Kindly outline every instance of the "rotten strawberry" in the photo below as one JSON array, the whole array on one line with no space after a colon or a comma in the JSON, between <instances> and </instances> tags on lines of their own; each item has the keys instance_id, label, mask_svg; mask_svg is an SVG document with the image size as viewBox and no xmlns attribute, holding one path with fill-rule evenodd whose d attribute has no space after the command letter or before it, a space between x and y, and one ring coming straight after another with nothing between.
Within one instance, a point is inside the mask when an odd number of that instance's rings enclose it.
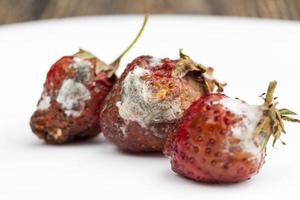
<instances>
[{"instance_id":1,"label":"rotten strawberry","mask_svg":"<svg viewBox=\"0 0 300 200\"><path fill-rule=\"evenodd\" d=\"M162 59L149 56L141 56L137 58L129 64L107 97L102 111L100 125L105 137L115 144L122 150L132 152L149 152L162 151L165 142L168 135L174 132L176 124L190 104L204 94L211 92L216 88L221 91L223 86L212 77L212 68L208 68L193 61L189 56L185 55L180 51L180 59L173 60L166 58Z\"/></svg>"},{"instance_id":2,"label":"rotten strawberry","mask_svg":"<svg viewBox=\"0 0 300 200\"><path fill-rule=\"evenodd\" d=\"M191 105L184 115L175 135L171 137L165 147L165 154L171 158L172 170L184 176L197 181L211 183L232 183L247 180L257 173L265 161L266 149L267 142L273 137L273 145L279 139L282 132L285 132L284 127L283 120L298 122L300 120L289 117L296 114L288 109L277 109L277 104L273 97L273 93L276 86L276 81L272 81L269 86L263 105L250 105L245 102L238 99L233 99L219 93L211 94L202 97L197 101Z\"/></svg>"},{"instance_id":3,"label":"rotten strawberry","mask_svg":"<svg viewBox=\"0 0 300 200\"><path fill-rule=\"evenodd\" d=\"M143 31L149 16L145 16L143 25L135 39L125 51L112 63L108 65L87 51L81 50L77 53L71 56L65 56L52 65L47 75L42 95L37 105L37 109L33 114L31 118L30 125L33 132L40 138L51 144L61 144L77 140L93 137L100 133L99 119L99 115L102 105L104 99L113 86L117 79L115 72L119 65L121 59L135 43Z\"/></svg>"}]
</instances>

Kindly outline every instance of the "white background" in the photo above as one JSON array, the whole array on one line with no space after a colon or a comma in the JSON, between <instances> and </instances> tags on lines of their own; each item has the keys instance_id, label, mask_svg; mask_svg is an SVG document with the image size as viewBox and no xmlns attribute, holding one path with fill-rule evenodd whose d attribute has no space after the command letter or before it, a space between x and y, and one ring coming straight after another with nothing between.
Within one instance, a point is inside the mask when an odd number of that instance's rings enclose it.
<instances>
[{"instance_id":1,"label":"white background","mask_svg":"<svg viewBox=\"0 0 300 200\"><path fill-rule=\"evenodd\" d=\"M76 52L79 47L89 50L105 61L110 62L126 47L136 34L142 22L142 16L96 17L45 21L0 27L0 89L1 93L0 104L0 199L6 200L15 199L47 200L60 199L181 199L282 199L299 199L300 175L299 145L300 141L299 125L287 124L287 135L282 136L287 146L277 145L277 150L269 146L266 163L260 173L249 181L231 185L210 185L198 183L180 177L171 171L168 159L158 155L131 155L120 152L113 146L100 137L93 140L64 146L56 146L46 145L32 134L29 125L29 120L42 90L42 85L49 67L58 59L64 55L70 55ZM152 16L144 34L138 43L122 62L122 69L134 58L145 53L159 57L178 58L178 48L183 48L184 52L200 63L215 67L217 79L227 82L226 94L233 97L238 97L254 104L263 103L257 96L265 91L269 80L276 79L279 83L275 95L279 96L280 106L288 107L299 113L300 107L299 85L300 65L299 51L300 45L300 24L293 22L262 21L233 18L221 18L186 16Z\"/></svg>"}]
</instances>

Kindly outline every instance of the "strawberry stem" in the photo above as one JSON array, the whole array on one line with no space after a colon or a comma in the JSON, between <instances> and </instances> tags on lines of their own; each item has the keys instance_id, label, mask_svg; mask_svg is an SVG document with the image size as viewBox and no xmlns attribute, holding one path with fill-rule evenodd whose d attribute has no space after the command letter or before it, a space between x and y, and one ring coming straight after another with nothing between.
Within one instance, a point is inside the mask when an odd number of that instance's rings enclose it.
<instances>
[{"instance_id":1,"label":"strawberry stem","mask_svg":"<svg viewBox=\"0 0 300 200\"><path fill-rule=\"evenodd\" d=\"M265 98L265 102L264 105L266 106L270 106L273 102L274 98L273 100L273 95L276 87L277 85L277 81L274 80L270 82L268 88L267 93Z\"/></svg>"},{"instance_id":2,"label":"strawberry stem","mask_svg":"<svg viewBox=\"0 0 300 200\"><path fill-rule=\"evenodd\" d=\"M125 54L134 46L142 34L146 26L149 16L148 14L144 16L144 20L142 25L138 33L134 39L128 47L113 61L110 65L114 67L115 67L115 71L117 69L120 63L120 61Z\"/></svg>"},{"instance_id":3,"label":"strawberry stem","mask_svg":"<svg viewBox=\"0 0 300 200\"><path fill-rule=\"evenodd\" d=\"M110 64L109 65L99 59L89 52L86 51L82 49L80 49L78 53L77 53L73 55L84 59L90 59L95 58L96 60L96 62L95 73L98 74L102 72L104 72L106 73L108 77L112 77L115 73L119 66L121 58L133 47L140 37L144 30L148 20L149 16L147 15L145 15L144 20L142 26L139 31L137 35L131 43L120 55L120 56L116 59Z\"/></svg>"}]
</instances>

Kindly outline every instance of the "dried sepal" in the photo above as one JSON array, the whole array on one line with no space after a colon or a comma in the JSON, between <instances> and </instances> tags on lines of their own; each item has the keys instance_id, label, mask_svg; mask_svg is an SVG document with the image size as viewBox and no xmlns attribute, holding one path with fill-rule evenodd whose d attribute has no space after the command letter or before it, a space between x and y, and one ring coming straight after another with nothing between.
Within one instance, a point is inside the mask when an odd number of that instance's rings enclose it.
<instances>
[{"instance_id":1,"label":"dried sepal","mask_svg":"<svg viewBox=\"0 0 300 200\"><path fill-rule=\"evenodd\" d=\"M258 135L258 134L262 134L266 135L265 139L263 142L263 148L265 148L271 136L273 137L273 143L272 145L274 146L277 140L280 140L281 133L286 133L285 130L283 120L300 123L299 119L289 117L288 115L296 115L296 113L285 108L281 109L276 109L278 102L274 102L275 98L273 96L277 83L276 81L270 81L267 93L260 96L264 99L264 103L262 106L263 112L263 116L261 120L259 122L254 132L254 137ZM284 145L285 143L281 141Z\"/></svg>"},{"instance_id":2,"label":"dried sepal","mask_svg":"<svg viewBox=\"0 0 300 200\"><path fill-rule=\"evenodd\" d=\"M298 114L288 109L284 108L283 109L279 109L278 112L279 112L282 119L288 121L292 122L296 122L300 123L300 120L289 116L290 115L296 115Z\"/></svg>"},{"instance_id":3,"label":"dried sepal","mask_svg":"<svg viewBox=\"0 0 300 200\"><path fill-rule=\"evenodd\" d=\"M216 87L218 92L223 92L223 87L227 84L223 84L217 81L213 76L213 69L197 63L192 60L189 56L183 53L182 49L180 49L179 52L180 59L177 63L174 70L173 69L172 76L175 77L181 77L179 78L189 75L193 75L197 77L199 83L200 83L203 90L205 94L207 94L213 92Z\"/></svg>"},{"instance_id":4,"label":"dried sepal","mask_svg":"<svg viewBox=\"0 0 300 200\"><path fill-rule=\"evenodd\" d=\"M115 70L115 66L113 66L109 65L104 62L88 51L87 51L83 49L79 49L79 51L72 56L77 57L82 59L89 60L94 59L96 63L95 66L95 73L98 74L102 72L104 72L106 73L108 77L110 77L114 74Z\"/></svg>"},{"instance_id":5,"label":"dried sepal","mask_svg":"<svg viewBox=\"0 0 300 200\"><path fill-rule=\"evenodd\" d=\"M91 59L96 58L96 56L92 54L92 53L81 48L80 48L78 52L73 55L75 57L77 57L83 59Z\"/></svg>"},{"instance_id":6,"label":"dried sepal","mask_svg":"<svg viewBox=\"0 0 300 200\"><path fill-rule=\"evenodd\" d=\"M282 116L282 119L290 122L296 122L300 123L300 120L295 118L293 118L286 116Z\"/></svg>"},{"instance_id":7,"label":"dried sepal","mask_svg":"<svg viewBox=\"0 0 300 200\"><path fill-rule=\"evenodd\" d=\"M286 133L284 126L284 124L282 118L282 117L279 110L276 109L275 111L276 117L276 121L278 121L280 127L283 133Z\"/></svg>"},{"instance_id":8,"label":"dried sepal","mask_svg":"<svg viewBox=\"0 0 300 200\"><path fill-rule=\"evenodd\" d=\"M120 62L123 57L135 44L138 40L142 34L146 26L149 16L147 15L145 15L143 23L138 33L134 39L128 47L110 64L107 64L95 56L91 53L85 50L81 49L73 56L78 57L84 59L94 59L96 60L95 73L98 74L104 71L109 78L113 76L115 72L118 68L120 64Z\"/></svg>"},{"instance_id":9,"label":"dried sepal","mask_svg":"<svg viewBox=\"0 0 300 200\"><path fill-rule=\"evenodd\" d=\"M176 66L172 73L172 76L176 77L180 77L180 78L185 76L190 72L198 72L202 74L206 72L207 70L208 69L204 66L200 64L195 63L189 56L185 55L182 51L182 49L179 50L180 59L176 64Z\"/></svg>"},{"instance_id":10,"label":"dried sepal","mask_svg":"<svg viewBox=\"0 0 300 200\"><path fill-rule=\"evenodd\" d=\"M296 115L298 114L288 109L284 108L283 109L279 109L279 113L282 115Z\"/></svg>"}]
</instances>

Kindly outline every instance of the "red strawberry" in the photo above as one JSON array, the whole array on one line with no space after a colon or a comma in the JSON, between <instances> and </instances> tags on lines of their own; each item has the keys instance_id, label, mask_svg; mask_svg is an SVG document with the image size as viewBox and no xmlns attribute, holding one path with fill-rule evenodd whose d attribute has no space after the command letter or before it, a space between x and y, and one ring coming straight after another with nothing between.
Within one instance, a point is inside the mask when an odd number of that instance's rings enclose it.
<instances>
[{"instance_id":1,"label":"red strawberry","mask_svg":"<svg viewBox=\"0 0 300 200\"><path fill-rule=\"evenodd\" d=\"M238 99L232 99L222 94L211 94L202 97L190 106L183 117L176 134L171 137L165 147L165 154L171 157L171 164L174 171L182 175L197 181L212 183L231 183L246 180L258 172L265 160L266 144L272 135L274 139L273 145L284 129L282 120L286 120L299 122L299 120L291 118L287 115L296 114L286 109L276 109L277 102L274 103L273 94L276 84L275 80L270 83L264 104L260 106L254 105L250 105Z\"/></svg>"},{"instance_id":2,"label":"red strawberry","mask_svg":"<svg viewBox=\"0 0 300 200\"><path fill-rule=\"evenodd\" d=\"M196 63L187 56L180 52L180 59L176 60L155 58L151 56L140 56L130 63L107 97L101 115L101 128L106 138L118 146L121 150L133 152L141 152L162 151L167 135L173 132L176 126L177 121L182 115L184 110L188 108L190 104L203 94L212 90L217 85L221 90L221 86L216 80L211 77L212 69Z\"/></svg>"},{"instance_id":3,"label":"red strawberry","mask_svg":"<svg viewBox=\"0 0 300 200\"><path fill-rule=\"evenodd\" d=\"M58 144L66 143L75 140L93 137L100 133L99 118L100 110L104 99L114 84L117 79L115 73L119 65L121 59L125 54L135 43L144 29L148 17L146 16L142 27L139 33L133 42L112 64L108 65L103 62L87 51L81 50L72 56L64 56L53 65L49 71L44 85L44 89L41 97L38 103L37 109L32 115L30 123L32 130L38 137L49 143Z\"/></svg>"}]
</instances>

